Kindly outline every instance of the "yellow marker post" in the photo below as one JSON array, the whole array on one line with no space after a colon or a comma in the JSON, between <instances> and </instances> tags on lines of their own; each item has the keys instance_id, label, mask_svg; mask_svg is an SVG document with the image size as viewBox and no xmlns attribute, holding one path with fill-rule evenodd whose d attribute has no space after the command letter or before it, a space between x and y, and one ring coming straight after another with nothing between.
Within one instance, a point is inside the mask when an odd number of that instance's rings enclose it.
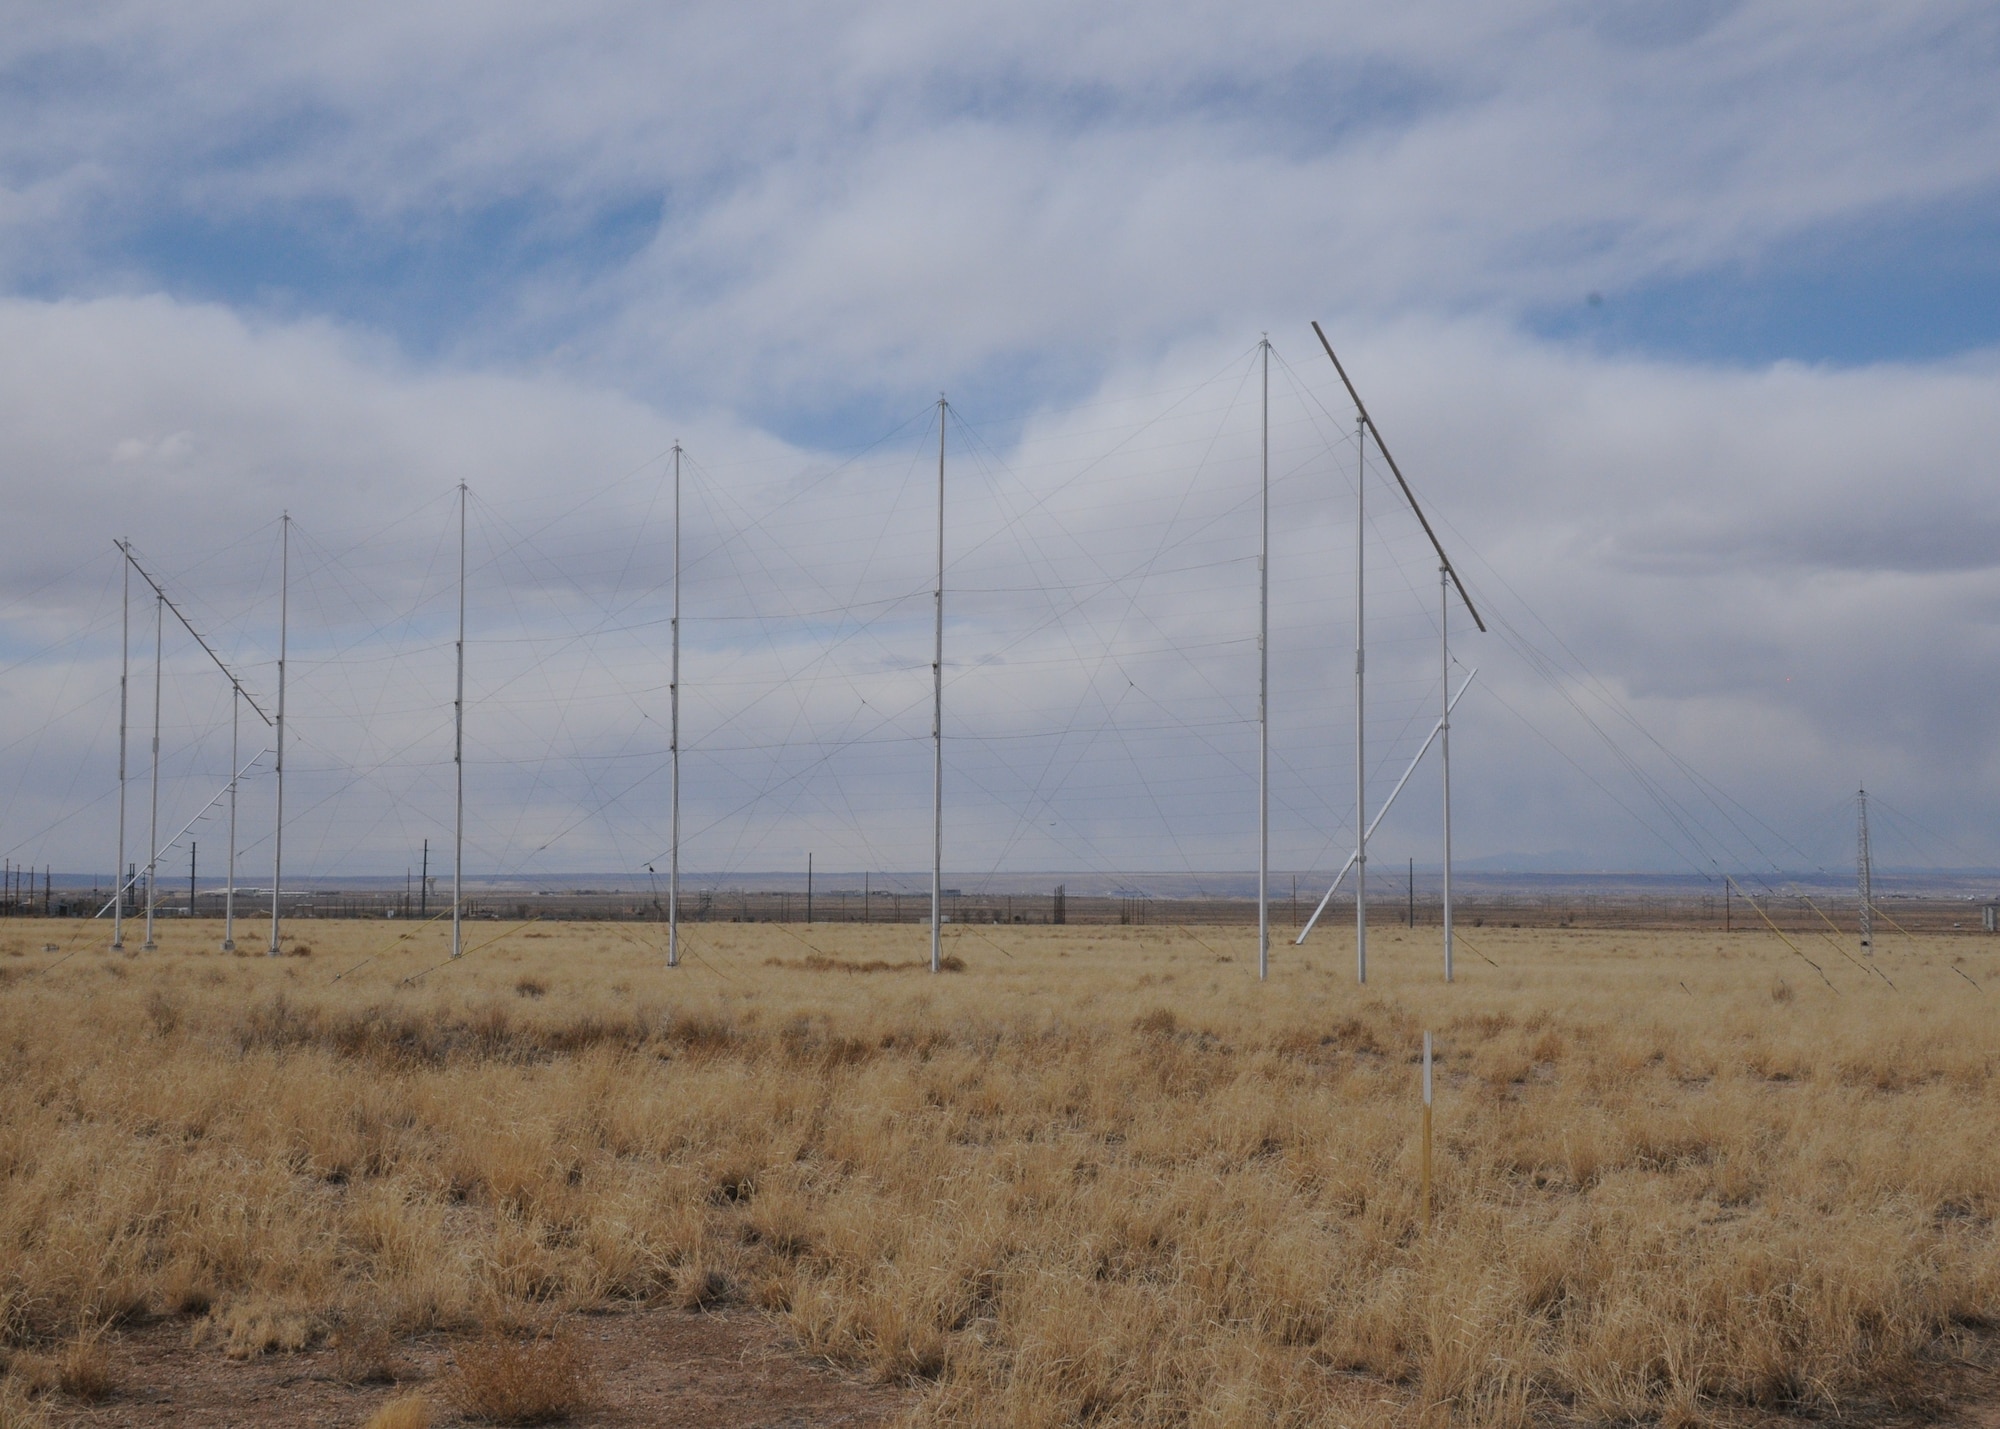
<instances>
[{"instance_id":1,"label":"yellow marker post","mask_svg":"<svg viewBox=\"0 0 2000 1429\"><path fill-rule=\"evenodd\" d=\"M1432 1142L1433 1064L1431 1032L1425 1031L1423 1044L1421 1182L1422 1223L1427 1233L1431 1224Z\"/></svg>"}]
</instances>

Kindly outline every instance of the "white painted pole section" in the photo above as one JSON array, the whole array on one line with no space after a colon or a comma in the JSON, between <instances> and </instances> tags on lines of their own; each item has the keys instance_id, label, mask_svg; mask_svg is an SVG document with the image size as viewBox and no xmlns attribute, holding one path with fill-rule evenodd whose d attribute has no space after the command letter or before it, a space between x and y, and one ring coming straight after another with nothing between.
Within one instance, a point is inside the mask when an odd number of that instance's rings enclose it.
<instances>
[{"instance_id":1,"label":"white painted pole section","mask_svg":"<svg viewBox=\"0 0 2000 1429\"><path fill-rule=\"evenodd\" d=\"M1258 717L1259 757L1258 943L1258 974L1260 981L1268 978L1270 941L1268 880L1269 846L1268 616L1269 608L1269 366L1270 346L1267 333L1260 342L1262 361L1262 444L1260 506L1260 621L1258 643L1260 674Z\"/></svg>"},{"instance_id":2,"label":"white painted pole section","mask_svg":"<svg viewBox=\"0 0 2000 1429\"><path fill-rule=\"evenodd\" d=\"M269 956L280 955L283 814L284 800L284 745L287 679L289 515L286 511L281 518L281 600L280 641L278 664L278 692L275 716L275 749L274 762L275 784L274 859Z\"/></svg>"},{"instance_id":3,"label":"white painted pole section","mask_svg":"<svg viewBox=\"0 0 2000 1429\"><path fill-rule=\"evenodd\" d=\"M240 754L240 712L242 693L240 686L232 683L232 776L229 786L229 824L225 905L225 936L221 946L226 953L235 951L233 936L233 911L235 888L235 864L237 843L238 769Z\"/></svg>"},{"instance_id":4,"label":"white painted pole section","mask_svg":"<svg viewBox=\"0 0 2000 1429\"><path fill-rule=\"evenodd\" d=\"M1452 827L1449 749L1449 720L1452 702L1448 696L1450 663L1448 631L1450 596L1450 577L1448 568L1440 565L1441 596L1441 699L1443 706L1439 725L1442 771L1443 813L1443 864L1442 911L1444 977L1447 984L1454 980L1454 958L1451 888L1452 858Z\"/></svg>"},{"instance_id":5,"label":"white painted pole section","mask_svg":"<svg viewBox=\"0 0 2000 1429\"><path fill-rule=\"evenodd\" d=\"M114 931L111 949L123 950L122 932L124 892L127 881L125 862L128 775L127 770L129 676L129 586L131 565L128 552L123 564L123 578L121 633L121 650L118 799L118 837L117 862L114 872ZM119 541L120 550L125 552L125 542Z\"/></svg>"},{"instance_id":6,"label":"white painted pole section","mask_svg":"<svg viewBox=\"0 0 2000 1429\"><path fill-rule=\"evenodd\" d=\"M462 866L464 807L463 743L465 640L466 513L467 486L462 481L459 486L460 502L460 520L456 694L454 703L455 731L454 759L456 780L456 796L451 957L456 958L462 955Z\"/></svg>"},{"instance_id":7,"label":"white painted pole section","mask_svg":"<svg viewBox=\"0 0 2000 1429\"><path fill-rule=\"evenodd\" d=\"M937 571L935 589L933 742L934 746L934 839L931 914L930 970L934 973L941 971L942 841L942 651L944 613L945 439L948 404L942 395L938 402L939 420Z\"/></svg>"},{"instance_id":8,"label":"white painted pole section","mask_svg":"<svg viewBox=\"0 0 2000 1429\"><path fill-rule=\"evenodd\" d=\"M145 938L143 949L149 951L156 949L154 934L158 840L158 815L163 638L164 596L156 596L155 700L154 704L152 742L151 806L148 847L154 851L148 863L147 876Z\"/></svg>"},{"instance_id":9,"label":"white painted pole section","mask_svg":"<svg viewBox=\"0 0 2000 1429\"><path fill-rule=\"evenodd\" d=\"M1441 724L1435 725L1368 826L1368 833L1371 837L1389 811L1441 730ZM1341 882L1355 865L1356 854L1351 853L1293 942L1295 946L1302 943L1316 925ZM1478 670L1474 667L1468 674L1459 691L1451 697L1449 708L1453 708L1469 687Z\"/></svg>"},{"instance_id":10,"label":"white painted pole section","mask_svg":"<svg viewBox=\"0 0 2000 1429\"><path fill-rule=\"evenodd\" d=\"M681 593L681 446L677 441L673 447L674 465L673 599L672 606L670 674L670 752L671 774L669 915L669 967L679 967L678 926L678 884L680 831L680 696L679 692Z\"/></svg>"},{"instance_id":11,"label":"white painted pole section","mask_svg":"<svg viewBox=\"0 0 2000 1429\"><path fill-rule=\"evenodd\" d=\"M1429 1107L1433 1102L1433 1056L1432 1033L1427 1030L1423 1038L1423 1058L1422 1097L1424 1106Z\"/></svg>"},{"instance_id":12,"label":"white painted pole section","mask_svg":"<svg viewBox=\"0 0 2000 1429\"><path fill-rule=\"evenodd\" d=\"M1355 755L1357 846L1355 857L1356 885L1356 937L1357 981L1365 985L1367 973L1366 935L1367 931L1366 890L1367 835L1365 802L1365 452L1367 425L1365 419L1357 421L1357 528L1355 706L1356 710Z\"/></svg>"}]
</instances>

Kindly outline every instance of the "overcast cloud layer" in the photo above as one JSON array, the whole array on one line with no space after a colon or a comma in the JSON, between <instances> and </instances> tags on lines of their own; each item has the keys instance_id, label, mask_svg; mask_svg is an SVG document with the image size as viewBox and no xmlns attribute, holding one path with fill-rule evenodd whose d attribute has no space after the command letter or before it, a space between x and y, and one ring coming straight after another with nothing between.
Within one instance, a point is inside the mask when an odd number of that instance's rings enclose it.
<instances>
[{"instance_id":1,"label":"overcast cloud layer","mask_svg":"<svg viewBox=\"0 0 2000 1429\"><path fill-rule=\"evenodd\" d=\"M9 18L0 57L0 847L59 869L109 868L116 767L117 536L129 536L263 699L274 685L277 513L297 516L292 663L301 872L390 872L448 829L455 484L471 485L474 866L489 871L638 868L663 853L669 447L685 443L689 867L922 867L928 853L928 637L936 392L951 392L950 864L960 869L1240 869L1254 862L1257 334L1273 336L1275 861L1323 871L1351 837L1352 421L1306 323L1324 321L1496 627L1456 646L1481 672L1454 728L1459 849L1474 857L1573 851L1590 866L1751 871L1842 861L1855 784L1885 800L1884 858L1914 865L2000 864L1992 687L2000 583L2000 17L1979 4L1098 7L399 4L308 12L241 4L48 6ZM1376 472L1370 477L1371 789L1379 799L1423 737L1436 692L1433 563ZM228 771L227 687L170 640L163 833L197 813ZM1383 830L1384 857L1435 857L1435 780L1422 776ZM245 849L268 837L264 764L245 814Z\"/></svg>"}]
</instances>

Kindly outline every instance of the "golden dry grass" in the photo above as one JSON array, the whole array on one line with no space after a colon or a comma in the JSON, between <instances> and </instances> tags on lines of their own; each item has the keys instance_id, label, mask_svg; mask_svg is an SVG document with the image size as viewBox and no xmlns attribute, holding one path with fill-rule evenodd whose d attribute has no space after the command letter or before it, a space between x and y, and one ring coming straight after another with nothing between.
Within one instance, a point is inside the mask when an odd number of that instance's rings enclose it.
<instances>
[{"instance_id":1,"label":"golden dry grass","mask_svg":"<svg viewBox=\"0 0 2000 1429\"><path fill-rule=\"evenodd\" d=\"M367 1420L364 1429L429 1429L433 1421L433 1414L428 1400L422 1394L412 1394L398 1397L384 1404Z\"/></svg>"},{"instance_id":2,"label":"golden dry grass","mask_svg":"<svg viewBox=\"0 0 2000 1429\"><path fill-rule=\"evenodd\" d=\"M30 1354L129 1314L196 1314L226 1353L282 1352L351 1325L525 1333L585 1306L743 1302L783 1314L807 1351L918 1386L920 1418L953 1424L1702 1421L1743 1406L1827 1408L1919 1393L1930 1367L2000 1316L1995 990L1985 940L1937 939L1881 959L1898 991L1825 951L1836 994L1769 936L1481 930L1496 969L1464 953L1457 986L1436 983L1434 931L1379 933L1369 988L1351 984L1351 944L1278 951L1272 982L1257 985L1241 931L1091 928L954 931L962 974L921 973L922 929L700 927L678 972L629 926L533 927L406 987L398 980L441 957L441 931L316 922L311 960L221 957L210 926L169 927L161 953L126 958L90 948L43 972L73 925L0 927L0 1331ZM1437 1213L1428 1236L1418 1229L1416 1053L1423 1028L1438 1033Z\"/></svg>"},{"instance_id":3,"label":"golden dry grass","mask_svg":"<svg viewBox=\"0 0 2000 1429\"><path fill-rule=\"evenodd\" d=\"M466 1417L476 1422L510 1425L527 1425L560 1422L592 1407L597 1398L596 1369L580 1343L564 1330L524 1338L495 1333L461 1347L445 1386L446 1396Z\"/></svg>"}]
</instances>

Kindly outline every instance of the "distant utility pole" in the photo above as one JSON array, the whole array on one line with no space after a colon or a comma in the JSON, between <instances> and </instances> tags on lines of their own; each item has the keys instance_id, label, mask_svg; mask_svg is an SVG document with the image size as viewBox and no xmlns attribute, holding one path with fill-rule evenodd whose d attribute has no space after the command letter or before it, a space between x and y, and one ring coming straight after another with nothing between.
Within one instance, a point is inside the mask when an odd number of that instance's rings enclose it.
<instances>
[{"instance_id":1,"label":"distant utility pole","mask_svg":"<svg viewBox=\"0 0 2000 1429\"><path fill-rule=\"evenodd\" d=\"M423 840L422 871L419 881L419 917L426 917L429 886L428 865L428 838Z\"/></svg>"}]
</instances>

